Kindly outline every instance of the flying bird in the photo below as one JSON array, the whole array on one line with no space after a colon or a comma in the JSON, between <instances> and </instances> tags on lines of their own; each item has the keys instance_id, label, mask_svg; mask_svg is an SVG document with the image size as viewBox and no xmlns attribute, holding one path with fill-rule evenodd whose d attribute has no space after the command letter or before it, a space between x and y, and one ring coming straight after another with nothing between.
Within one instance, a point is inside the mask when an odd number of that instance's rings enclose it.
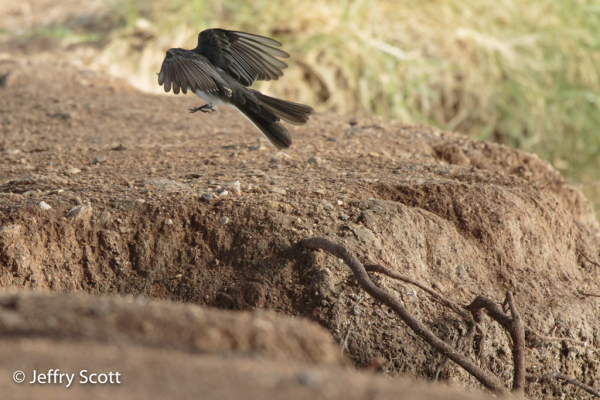
<instances>
[{"instance_id":1,"label":"flying bird","mask_svg":"<svg viewBox=\"0 0 600 400\"><path fill-rule=\"evenodd\" d=\"M185 94L189 90L204 100L207 104L189 110L190 114L199 111L206 113L216 111L213 107L220 104L227 104L238 110L278 149L288 148L292 143L292 138L280 121L284 121L295 125L302 125L306 123L313 110L308 106L271 97L249 88L257 80L277 80L288 66L278 58L289 58L289 54L277 48L282 43L266 37L242 32L219 29L207 29L199 34L197 47L191 50L172 48L167 51L158 76L158 82L167 93L172 89L176 95L181 91Z\"/></svg>"}]
</instances>

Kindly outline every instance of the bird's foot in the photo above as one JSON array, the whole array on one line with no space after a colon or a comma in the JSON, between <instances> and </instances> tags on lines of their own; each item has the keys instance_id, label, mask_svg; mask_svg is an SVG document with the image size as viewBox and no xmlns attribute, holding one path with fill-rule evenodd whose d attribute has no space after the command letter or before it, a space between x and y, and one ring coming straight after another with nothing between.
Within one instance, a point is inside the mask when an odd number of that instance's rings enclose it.
<instances>
[{"instance_id":1,"label":"bird's foot","mask_svg":"<svg viewBox=\"0 0 600 400\"><path fill-rule=\"evenodd\" d=\"M205 104L205 105L191 109L189 109L190 114L191 113L194 113L198 111L200 111L204 113L213 112L217 112L217 110L215 110L211 104Z\"/></svg>"}]
</instances>

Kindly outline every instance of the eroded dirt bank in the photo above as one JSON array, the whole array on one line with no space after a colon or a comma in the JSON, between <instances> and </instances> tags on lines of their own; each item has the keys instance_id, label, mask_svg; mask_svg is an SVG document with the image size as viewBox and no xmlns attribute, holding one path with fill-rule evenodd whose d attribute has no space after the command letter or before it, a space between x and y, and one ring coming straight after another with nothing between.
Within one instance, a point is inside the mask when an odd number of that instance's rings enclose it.
<instances>
[{"instance_id":1,"label":"eroded dirt bank","mask_svg":"<svg viewBox=\"0 0 600 400\"><path fill-rule=\"evenodd\" d=\"M124 84L47 56L31 56L22 60L2 59L0 73L13 72L0 92L0 287L46 291L133 295L237 310L270 309L282 314L310 318L328 329L357 366L367 366L377 357L386 373L430 379L442 358L402 325L388 309L379 305L357 287L347 268L328 254L304 251L296 244L302 238L320 235L345 243L361 260L384 264L433 287L463 305L482 293L501 302L507 289L513 291L526 324L545 336L571 338L563 341L542 340L534 335L527 335L527 368L531 373L560 371L596 387L599 381L600 316L598 299L580 293L599 293L600 243L598 226L589 203L548 164L534 156L493 144L476 142L459 135L393 121L365 120L350 121L333 115L315 115L307 126L290 128L295 142L289 153L276 153L241 117L224 108L215 115L189 115L186 109L199 105L197 98L177 96L158 97L137 93ZM397 292L408 307L442 338L453 342L463 328L453 315L408 286L379 276L375 281ZM495 324L487 323L483 348L470 347L469 353L508 383L512 374L510 346L505 333ZM573 387L558 383L529 385L527 394L532 398L585 397ZM478 388L479 384L454 365L441 375L444 380Z\"/></svg>"}]
</instances>

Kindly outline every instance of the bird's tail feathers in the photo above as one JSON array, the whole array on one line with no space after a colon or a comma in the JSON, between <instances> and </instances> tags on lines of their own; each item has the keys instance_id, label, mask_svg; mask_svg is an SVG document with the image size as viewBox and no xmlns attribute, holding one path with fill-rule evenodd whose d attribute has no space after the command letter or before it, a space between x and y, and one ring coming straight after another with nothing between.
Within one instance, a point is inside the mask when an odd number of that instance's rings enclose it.
<instances>
[{"instance_id":1,"label":"bird's tail feathers","mask_svg":"<svg viewBox=\"0 0 600 400\"><path fill-rule=\"evenodd\" d=\"M313 111L311 107L301 104L279 99L265 95L259 92L255 92L259 101L261 106L265 108L276 116L289 123L295 125L304 125L308 120Z\"/></svg>"},{"instance_id":2,"label":"bird's tail feathers","mask_svg":"<svg viewBox=\"0 0 600 400\"><path fill-rule=\"evenodd\" d=\"M247 101L243 104L233 104L277 149L284 149L290 147L292 143L292 139L289 133L274 114L266 108L258 107L250 101Z\"/></svg>"}]
</instances>

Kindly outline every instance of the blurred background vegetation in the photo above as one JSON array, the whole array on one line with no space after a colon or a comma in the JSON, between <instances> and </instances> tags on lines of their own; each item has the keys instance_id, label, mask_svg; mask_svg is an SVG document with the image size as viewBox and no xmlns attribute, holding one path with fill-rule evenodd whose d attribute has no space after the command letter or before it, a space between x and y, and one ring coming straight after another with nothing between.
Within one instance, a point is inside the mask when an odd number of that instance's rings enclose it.
<instances>
[{"instance_id":1,"label":"blurred background vegetation","mask_svg":"<svg viewBox=\"0 0 600 400\"><path fill-rule=\"evenodd\" d=\"M156 73L167 49L173 47L194 48L199 31L213 27L246 31L276 38L292 56L285 76L276 83L262 82L256 87L270 94L312 105L319 111L330 111L343 115L377 114L386 118L430 124L446 130L457 131L478 139L495 141L537 154L550 162L593 201L598 215L600 211L600 3L596 0L291 0L284 1L182 0L110 0L110 13L100 36L92 28L71 34L103 45L100 60L111 73L124 77L143 90L157 93Z\"/></svg>"}]
</instances>

